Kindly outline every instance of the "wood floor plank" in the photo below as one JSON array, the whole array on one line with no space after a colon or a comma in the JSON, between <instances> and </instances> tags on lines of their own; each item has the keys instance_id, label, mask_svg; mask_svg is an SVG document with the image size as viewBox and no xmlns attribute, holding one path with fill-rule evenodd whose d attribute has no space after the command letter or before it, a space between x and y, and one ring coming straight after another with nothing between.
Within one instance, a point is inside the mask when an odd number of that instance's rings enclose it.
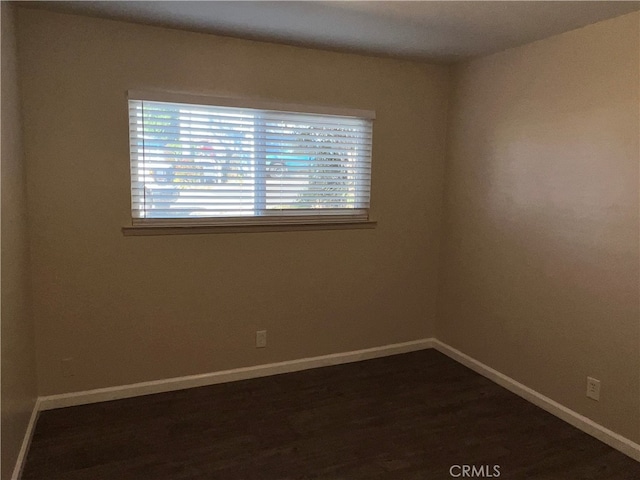
<instances>
[{"instance_id":1,"label":"wood floor plank","mask_svg":"<svg viewBox=\"0 0 640 480\"><path fill-rule=\"evenodd\" d=\"M640 464L538 408L432 349L396 356L257 379L43 412L38 420L22 480L272 480L392 480L427 480L450 479L451 465L500 466L500 478L523 480L640 480Z\"/></svg>"}]
</instances>

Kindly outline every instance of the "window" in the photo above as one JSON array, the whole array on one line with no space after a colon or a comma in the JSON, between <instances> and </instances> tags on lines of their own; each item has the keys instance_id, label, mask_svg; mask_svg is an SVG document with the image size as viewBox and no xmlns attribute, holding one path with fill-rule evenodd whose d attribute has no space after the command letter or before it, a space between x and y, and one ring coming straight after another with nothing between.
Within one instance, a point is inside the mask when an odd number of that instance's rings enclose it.
<instances>
[{"instance_id":1,"label":"window","mask_svg":"<svg viewBox=\"0 0 640 480\"><path fill-rule=\"evenodd\" d=\"M179 226L184 225L225 225L356 222L368 220L371 179L372 112L335 110L239 101L164 93L160 94L129 92L131 187L133 225Z\"/></svg>"}]
</instances>

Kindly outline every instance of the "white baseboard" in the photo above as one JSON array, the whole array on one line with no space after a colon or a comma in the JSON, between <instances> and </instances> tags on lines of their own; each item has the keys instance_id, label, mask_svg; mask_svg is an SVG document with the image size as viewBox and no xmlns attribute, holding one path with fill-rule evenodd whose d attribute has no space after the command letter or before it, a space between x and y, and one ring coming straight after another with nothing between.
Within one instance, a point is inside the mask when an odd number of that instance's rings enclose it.
<instances>
[{"instance_id":1,"label":"white baseboard","mask_svg":"<svg viewBox=\"0 0 640 480\"><path fill-rule=\"evenodd\" d=\"M98 389L64 394L40 397L40 410L46 410L107 401L210 385L292 372L315 368L348 363L415 351L434 347L432 338L418 340L347 352L281 362L203 374L180 377Z\"/></svg>"},{"instance_id":2,"label":"white baseboard","mask_svg":"<svg viewBox=\"0 0 640 480\"><path fill-rule=\"evenodd\" d=\"M432 337L419 340L354 351L242 368L210 373L133 384L58 395L40 397L34 410L12 480L18 480L34 427L38 411L114 400L248 379L354 362L431 348L434 348L456 361L584 432L592 436L635 460L640 462L640 445L606 428L463 353L456 349Z\"/></svg>"},{"instance_id":3,"label":"white baseboard","mask_svg":"<svg viewBox=\"0 0 640 480\"><path fill-rule=\"evenodd\" d=\"M11 476L11 480L20 480L24 466L35 428L35 427L40 410L40 399L38 398L35 403L30 418L16 462L13 472Z\"/></svg>"},{"instance_id":4,"label":"white baseboard","mask_svg":"<svg viewBox=\"0 0 640 480\"><path fill-rule=\"evenodd\" d=\"M434 338L433 343L434 348L456 361L521 397L582 431L592 436L615 449L640 462L640 445L622 436L587 418L507 376L465 354L458 350Z\"/></svg>"}]
</instances>

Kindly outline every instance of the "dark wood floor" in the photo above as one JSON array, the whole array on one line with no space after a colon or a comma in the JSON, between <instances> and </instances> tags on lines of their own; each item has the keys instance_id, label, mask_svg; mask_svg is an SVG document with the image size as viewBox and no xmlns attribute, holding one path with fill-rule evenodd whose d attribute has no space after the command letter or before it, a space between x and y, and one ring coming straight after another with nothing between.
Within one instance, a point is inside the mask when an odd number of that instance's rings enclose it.
<instances>
[{"instance_id":1,"label":"dark wood floor","mask_svg":"<svg viewBox=\"0 0 640 480\"><path fill-rule=\"evenodd\" d=\"M501 479L579 480L640 479L640 464L563 422L433 350L428 350L380 359L277 376L44 412L39 419L22 480L235 479L253 480L298 479L335 480L368 479L419 480L450 479L450 466L467 464L485 468L496 477L493 466L498 465Z\"/></svg>"}]
</instances>

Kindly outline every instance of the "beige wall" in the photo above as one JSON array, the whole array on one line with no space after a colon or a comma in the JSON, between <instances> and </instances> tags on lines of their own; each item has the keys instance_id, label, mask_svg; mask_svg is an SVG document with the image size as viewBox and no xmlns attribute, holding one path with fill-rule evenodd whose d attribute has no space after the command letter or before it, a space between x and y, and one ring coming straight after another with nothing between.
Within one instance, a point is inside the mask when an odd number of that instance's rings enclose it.
<instances>
[{"instance_id":1,"label":"beige wall","mask_svg":"<svg viewBox=\"0 0 640 480\"><path fill-rule=\"evenodd\" d=\"M447 68L401 61L319 51L22 9L19 18L26 154L32 230L33 285L40 391L44 395L192 374L371 347L431 336L434 329L448 80ZM120 228L130 223L128 132L125 91L150 88L249 96L297 103L341 106L375 110L372 210L378 225L374 230L359 230L144 237L123 237ZM60 367L62 358L75 358L76 376L65 378ZM268 348L255 349L255 330L268 329Z\"/></svg>"},{"instance_id":2,"label":"beige wall","mask_svg":"<svg viewBox=\"0 0 640 480\"><path fill-rule=\"evenodd\" d=\"M437 334L438 338L570 408L635 441L640 441L640 353L638 204L639 156L639 14L634 13L458 66L454 73L447 166L442 261ZM601 401L596 403L585 396L587 374L602 380Z\"/></svg>"},{"instance_id":3,"label":"beige wall","mask_svg":"<svg viewBox=\"0 0 640 480\"><path fill-rule=\"evenodd\" d=\"M629 438L640 441L640 332L638 304L638 128L638 14L632 14L455 67L452 85L446 68L402 61L318 51L21 9L19 26L35 311L40 393L46 395L212 371L389 344L433 335L513 378ZM380 222L375 230L134 237L123 237L119 227L129 224L129 195L126 90L151 88L254 97L300 103L330 105L377 110L374 132L373 216ZM437 277L448 89L452 90L439 294ZM602 379L602 397L599 404L585 398L585 376ZM268 329L269 347L256 351L253 337L256 329ZM74 376L65 377L60 364L63 358L74 358Z\"/></svg>"},{"instance_id":4,"label":"beige wall","mask_svg":"<svg viewBox=\"0 0 640 480\"><path fill-rule=\"evenodd\" d=\"M8 480L11 476L34 404L37 391L34 348L34 330L29 304L28 272L29 260L23 156L21 138L16 60L15 22L13 7L2 1L0 6L1 12L1 153L1 278L1 433L1 480Z\"/></svg>"}]
</instances>

